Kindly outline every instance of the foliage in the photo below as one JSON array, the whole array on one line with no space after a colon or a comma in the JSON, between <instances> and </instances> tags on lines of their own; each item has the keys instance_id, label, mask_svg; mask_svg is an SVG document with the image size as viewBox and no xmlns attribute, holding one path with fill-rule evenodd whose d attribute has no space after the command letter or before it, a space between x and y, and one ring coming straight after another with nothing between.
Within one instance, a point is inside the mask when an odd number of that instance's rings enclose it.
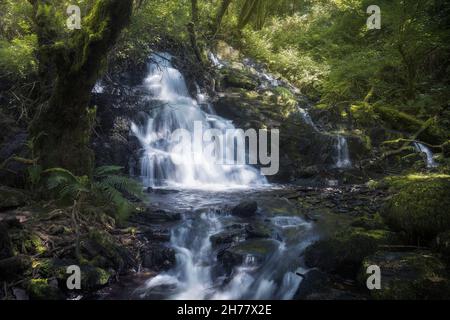
<instances>
[{"instance_id":1,"label":"foliage","mask_svg":"<svg viewBox=\"0 0 450 320\"><path fill-rule=\"evenodd\" d=\"M133 206L127 198L131 196L138 199L144 199L141 185L135 180L119 174L123 168L116 166L103 166L95 169L93 179L86 176L77 176L68 170L61 168L53 168L45 170L44 173L48 175L47 182L47 188L52 191L55 191L56 197L64 201L84 201L89 198L105 204L112 203L116 209L116 217L119 219L125 219L133 209Z\"/></svg>"}]
</instances>

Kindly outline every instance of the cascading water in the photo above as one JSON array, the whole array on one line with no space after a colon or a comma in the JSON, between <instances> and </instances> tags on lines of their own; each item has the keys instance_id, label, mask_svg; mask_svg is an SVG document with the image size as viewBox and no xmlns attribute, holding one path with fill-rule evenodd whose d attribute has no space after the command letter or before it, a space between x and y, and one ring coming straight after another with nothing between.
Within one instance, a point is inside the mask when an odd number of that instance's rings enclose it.
<instances>
[{"instance_id":1,"label":"cascading water","mask_svg":"<svg viewBox=\"0 0 450 320\"><path fill-rule=\"evenodd\" d=\"M245 244L244 247L251 247L260 241L268 252L263 258L257 253L245 253L242 263L233 266L232 271L228 272L221 269L217 256L221 249L213 246L210 239L212 235L222 232L239 221L232 216L220 213L212 209L207 209L198 214L184 217L183 222L172 230L171 245L176 251L176 263L175 267L148 280L142 287L138 288L136 292L141 298L152 299L216 299L220 300L237 299L292 299L302 278L295 274L307 271L299 266L299 256L306 246L313 241L313 231L311 223L305 221L299 217L287 216L278 216L270 219L278 234L286 240L282 241L271 239L253 239L237 238L233 240L233 245ZM297 238L288 240L293 234Z\"/></svg>"},{"instance_id":2,"label":"cascading water","mask_svg":"<svg viewBox=\"0 0 450 320\"><path fill-rule=\"evenodd\" d=\"M414 142L413 144L417 152L424 153L426 156L426 162L427 168L434 168L438 166L433 157L433 152L427 147L423 144L419 142Z\"/></svg>"},{"instance_id":3,"label":"cascading water","mask_svg":"<svg viewBox=\"0 0 450 320\"><path fill-rule=\"evenodd\" d=\"M170 186L190 188L224 188L267 184L266 179L253 167L242 164L229 165L224 161L217 161L215 155L210 153L193 151L187 152L182 140L173 139L172 133L178 129L184 129L193 134L195 122L201 123L202 129L215 129L223 132L234 128L231 122L214 114L211 106L206 100L204 95L199 95L200 103L208 107L203 111L198 102L190 97L183 75L171 64L172 57L168 53L152 54L152 61L149 66L149 72L144 84L151 98L163 104L152 112L144 125L140 126L132 122L132 131L139 140L143 148L143 155L141 159L141 173L145 186ZM210 148L216 142L212 141L207 142L201 141L203 150ZM224 154L231 155L234 151L227 144Z\"/></svg>"},{"instance_id":4,"label":"cascading water","mask_svg":"<svg viewBox=\"0 0 450 320\"><path fill-rule=\"evenodd\" d=\"M337 152L336 161L336 167L341 169L346 168L350 168L352 165L349 155L349 151L347 142L346 138L340 135L337 135L336 140L337 140L336 145L336 154Z\"/></svg>"}]
</instances>

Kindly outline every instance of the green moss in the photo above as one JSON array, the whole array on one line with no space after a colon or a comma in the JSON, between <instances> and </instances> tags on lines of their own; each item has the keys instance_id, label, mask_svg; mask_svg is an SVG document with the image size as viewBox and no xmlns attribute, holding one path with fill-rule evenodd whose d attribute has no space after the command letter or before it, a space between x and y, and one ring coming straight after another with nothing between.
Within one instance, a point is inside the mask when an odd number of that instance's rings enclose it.
<instances>
[{"instance_id":1,"label":"green moss","mask_svg":"<svg viewBox=\"0 0 450 320\"><path fill-rule=\"evenodd\" d=\"M427 241L433 239L437 234L446 230L450 229L450 178L445 175L410 175L405 177L398 177L389 179L392 186L391 190L396 192L388 202L382 214L386 223L395 230L404 231L407 235L410 241L425 240Z\"/></svg>"},{"instance_id":2,"label":"green moss","mask_svg":"<svg viewBox=\"0 0 450 320\"><path fill-rule=\"evenodd\" d=\"M381 290L370 290L371 296L375 299L385 300L400 299L448 299L450 296L450 288L444 264L438 258L428 251L404 252L388 252L380 251L364 260L359 276L359 280L362 286L366 288L366 280L368 276L365 272L370 265L376 265L380 267L381 271Z\"/></svg>"},{"instance_id":3,"label":"green moss","mask_svg":"<svg viewBox=\"0 0 450 320\"><path fill-rule=\"evenodd\" d=\"M89 265L81 266L81 271L82 275L81 280L81 289L84 291L89 291L97 289L102 287L108 284L111 277L111 274L103 268L95 267Z\"/></svg>"},{"instance_id":4,"label":"green moss","mask_svg":"<svg viewBox=\"0 0 450 320\"><path fill-rule=\"evenodd\" d=\"M28 283L27 290L31 299L36 300L57 300L63 298L62 294L58 288L50 286L47 279L41 278L37 279L31 279Z\"/></svg>"},{"instance_id":5,"label":"green moss","mask_svg":"<svg viewBox=\"0 0 450 320\"><path fill-rule=\"evenodd\" d=\"M310 246L306 249L304 254L305 258L305 263L310 267L317 267L325 271L339 274L344 276L351 277L356 275L364 258L372 254L377 250L379 245L387 244L395 240L393 233L386 230L365 230L361 228L349 228L351 229L339 233L328 239L320 240Z\"/></svg>"}]
</instances>

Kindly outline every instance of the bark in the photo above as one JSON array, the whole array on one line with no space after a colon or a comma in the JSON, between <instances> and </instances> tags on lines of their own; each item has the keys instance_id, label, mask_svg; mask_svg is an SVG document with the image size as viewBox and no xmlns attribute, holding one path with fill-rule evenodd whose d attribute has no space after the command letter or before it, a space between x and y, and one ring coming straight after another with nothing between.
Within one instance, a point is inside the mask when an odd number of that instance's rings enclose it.
<instances>
[{"instance_id":1,"label":"bark","mask_svg":"<svg viewBox=\"0 0 450 320\"><path fill-rule=\"evenodd\" d=\"M40 137L36 143L36 151L39 158L39 162L44 168L55 167L63 167L78 175L90 173L93 167L93 153L88 146L95 113L88 109L91 91L105 62L107 54L117 39L121 31L130 20L133 0L97 0L87 17L83 19L81 29L72 31L68 39L64 41L57 39L51 25L51 15L43 9L52 5L50 0L30 0L34 7L35 17L38 39L38 57L41 73L42 95L46 101L40 115L31 126L32 135ZM51 87L47 92L46 87Z\"/></svg>"},{"instance_id":2,"label":"bark","mask_svg":"<svg viewBox=\"0 0 450 320\"><path fill-rule=\"evenodd\" d=\"M213 34L215 35L219 31L222 21L223 18L232 0L222 0L221 4L218 10L214 19L213 30Z\"/></svg>"}]
</instances>

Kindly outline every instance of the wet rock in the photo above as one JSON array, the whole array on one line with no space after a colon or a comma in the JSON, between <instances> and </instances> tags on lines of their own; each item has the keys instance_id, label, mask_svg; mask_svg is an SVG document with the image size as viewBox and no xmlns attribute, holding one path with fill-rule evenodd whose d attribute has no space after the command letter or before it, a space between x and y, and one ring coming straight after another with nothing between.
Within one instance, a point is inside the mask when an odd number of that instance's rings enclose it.
<instances>
[{"instance_id":1,"label":"wet rock","mask_svg":"<svg viewBox=\"0 0 450 320\"><path fill-rule=\"evenodd\" d=\"M181 219L181 214L177 212L170 212L163 210L157 210L149 208L145 212L137 213L132 216L131 221L138 223L149 224L177 221Z\"/></svg>"},{"instance_id":2,"label":"wet rock","mask_svg":"<svg viewBox=\"0 0 450 320\"><path fill-rule=\"evenodd\" d=\"M396 299L404 300L445 299L450 299L450 283L447 277L445 264L436 256L429 251L421 250L413 252L396 252L380 251L365 259L362 266L359 279L362 286L365 286L367 277L366 270L368 266L373 265L379 266L381 270L381 290L371 290L370 295L375 299L387 300Z\"/></svg>"},{"instance_id":3,"label":"wet rock","mask_svg":"<svg viewBox=\"0 0 450 320\"><path fill-rule=\"evenodd\" d=\"M269 225L261 222L254 222L256 223L252 223L245 226L245 230L249 239L254 238L270 238L272 235L272 230Z\"/></svg>"},{"instance_id":4,"label":"wet rock","mask_svg":"<svg viewBox=\"0 0 450 320\"><path fill-rule=\"evenodd\" d=\"M231 272L234 267L241 265L246 261L246 258L251 257L252 264L258 265L269 259L276 251L278 247L278 243L276 241L267 239L251 239L237 244L223 251L218 253L218 260L227 272Z\"/></svg>"},{"instance_id":5,"label":"wet rock","mask_svg":"<svg viewBox=\"0 0 450 320\"><path fill-rule=\"evenodd\" d=\"M173 267L176 263L175 252L172 248L167 247L158 245L156 245L145 248L142 254L143 257L142 266L151 270L159 271L163 270L167 270Z\"/></svg>"},{"instance_id":6,"label":"wet rock","mask_svg":"<svg viewBox=\"0 0 450 320\"><path fill-rule=\"evenodd\" d=\"M231 213L233 215L244 217L250 217L255 215L257 211L258 207L257 202L255 201L243 201L236 206L232 208Z\"/></svg>"},{"instance_id":7,"label":"wet rock","mask_svg":"<svg viewBox=\"0 0 450 320\"><path fill-rule=\"evenodd\" d=\"M169 230L167 229L151 228L153 229L148 229L143 232L144 236L150 241L157 241L166 242L170 241L171 235Z\"/></svg>"},{"instance_id":8,"label":"wet rock","mask_svg":"<svg viewBox=\"0 0 450 320\"><path fill-rule=\"evenodd\" d=\"M245 229L240 225L233 225L220 232L211 236L210 238L211 244L215 247L226 244L229 244L245 240L246 236Z\"/></svg>"}]
</instances>

